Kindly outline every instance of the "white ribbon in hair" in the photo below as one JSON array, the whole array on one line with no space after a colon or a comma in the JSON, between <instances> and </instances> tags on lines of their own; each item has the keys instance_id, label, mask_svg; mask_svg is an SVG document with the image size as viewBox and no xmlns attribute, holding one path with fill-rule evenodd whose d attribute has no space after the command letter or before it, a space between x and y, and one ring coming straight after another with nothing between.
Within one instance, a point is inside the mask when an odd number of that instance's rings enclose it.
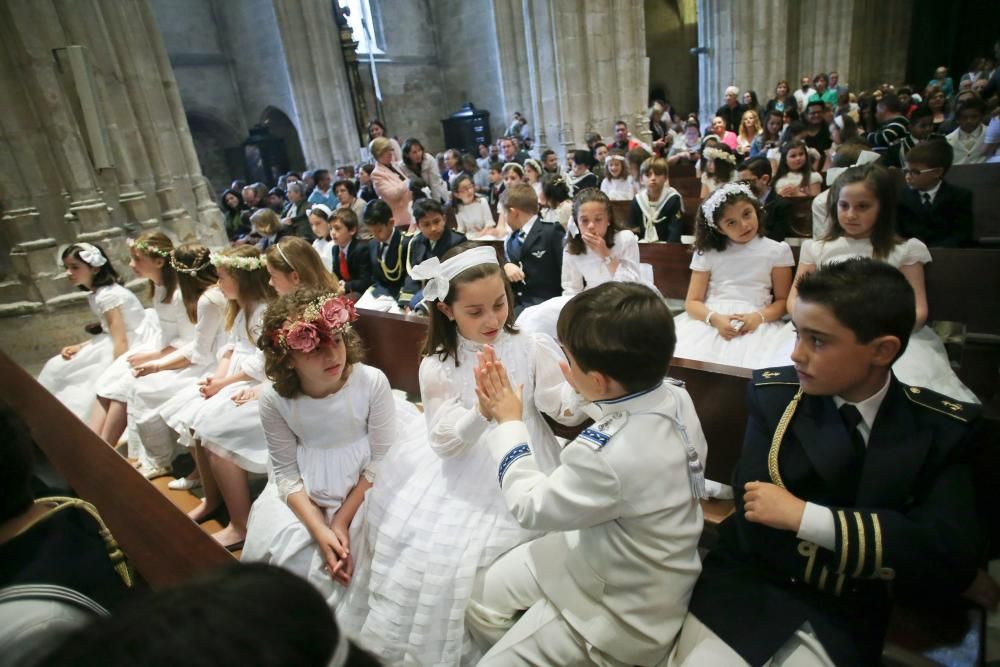
<instances>
[{"instance_id":1,"label":"white ribbon in hair","mask_svg":"<svg viewBox=\"0 0 1000 667\"><path fill-rule=\"evenodd\" d=\"M309 209L308 214L311 214L316 211L321 211L328 219L332 214L332 210L327 206L323 204L315 204Z\"/></svg>"},{"instance_id":2,"label":"white ribbon in hair","mask_svg":"<svg viewBox=\"0 0 1000 667\"><path fill-rule=\"evenodd\" d=\"M839 115L834 118L834 123L837 127L838 129L843 130L844 128L844 123L843 116Z\"/></svg>"},{"instance_id":3,"label":"white ribbon in hair","mask_svg":"<svg viewBox=\"0 0 1000 667\"><path fill-rule=\"evenodd\" d=\"M80 249L79 256L82 261L97 269L107 263L107 259L98 248L88 243L75 243L74 246Z\"/></svg>"},{"instance_id":4,"label":"white ribbon in hair","mask_svg":"<svg viewBox=\"0 0 1000 667\"><path fill-rule=\"evenodd\" d=\"M851 167L862 166L874 162L879 159L880 154L870 151L862 151L859 155L855 163ZM830 167L827 172L826 181L828 186L832 186L839 176L850 167Z\"/></svg>"},{"instance_id":5,"label":"white ribbon in hair","mask_svg":"<svg viewBox=\"0 0 1000 667\"><path fill-rule=\"evenodd\" d=\"M481 246L463 252L442 262L435 257L427 260L412 268L410 272L411 277L419 280L426 281L423 288L423 298L428 301L443 301L448 295L451 280L469 268L485 264L499 265L496 252L492 246Z\"/></svg>"},{"instance_id":6,"label":"white ribbon in hair","mask_svg":"<svg viewBox=\"0 0 1000 667\"><path fill-rule=\"evenodd\" d=\"M730 195L739 193L747 196L753 200L757 199L751 189L747 184L740 182L734 182L725 184L713 192L705 201L702 205L702 209L706 225L713 229L719 230L714 220L714 216L716 209L726 201Z\"/></svg>"}]
</instances>

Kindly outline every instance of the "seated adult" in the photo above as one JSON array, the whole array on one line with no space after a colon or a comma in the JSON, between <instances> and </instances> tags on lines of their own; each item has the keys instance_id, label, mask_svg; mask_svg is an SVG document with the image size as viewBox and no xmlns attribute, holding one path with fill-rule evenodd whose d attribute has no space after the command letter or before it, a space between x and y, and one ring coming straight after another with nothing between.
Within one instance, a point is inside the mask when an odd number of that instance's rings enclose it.
<instances>
[{"instance_id":1,"label":"seated adult","mask_svg":"<svg viewBox=\"0 0 1000 667\"><path fill-rule=\"evenodd\" d=\"M737 133L745 108L739 101L739 89L734 86L729 86L725 92L725 103L716 111L715 116L723 119L726 131ZM730 147L735 149L735 145Z\"/></svg>"}]
</instances>

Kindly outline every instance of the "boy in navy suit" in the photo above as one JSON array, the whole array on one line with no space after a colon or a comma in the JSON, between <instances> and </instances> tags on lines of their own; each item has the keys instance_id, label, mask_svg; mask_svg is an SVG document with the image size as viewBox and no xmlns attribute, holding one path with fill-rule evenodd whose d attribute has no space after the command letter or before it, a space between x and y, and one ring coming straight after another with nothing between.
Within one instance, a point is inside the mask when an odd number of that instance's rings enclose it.
<instances>
[{"instance_id":1,"label":"boy in navy suit","mask_svg":"<svg viewBox=\"0 0 1000 667\"><path fill-rule=\"evenodd\" d=\"M946 183L942 180L952 164L953 148L944 138L928 140L917 144L906 154L904 172L908 187L902 191L897 208L897 229L904 238L916 237L930 247L969 247L975 245L973 234L972 194L969 190Z\"/></svg>"},{"instance_id":2,"label":"boy in navy suit","mask_svg":"<svg viewBox=\"0 0 1000 667\"><path fill-rule=\"evenodd\" d=\"M505 194L504 203L507 213L507 222L512 231L504 243L506 263L504 269L511 283L517 300L515 311L519 314L526 307L538 304L562 293L561 282L562 252L565 233L559 224L539 220L537 195L531 185L522 184L513 187Z\"/></svg>"},{"instance_id":3,"label":"boy in navy suit","mask_svg":"<svg viewBox=\"0 0 1000 667\"><path fill-rule=\"evenodd\" d=\"M331 234L335 245L332 251L332 264L333 272L343 284L345 292L361 296L372 284L372 265L367 242L358 238L359 222L356 213L351 208L342 208L334 211L331 222Z\"/></svg>"},{"instance_id":4,"label":"boy in navy suit","mask_svg":"<svg viewBox=\"0 0 1000 667\"><path fill-rule=\"evenodd\" d=\"M893 596L913 591L920 600L955 599L964 591L972 595L979 583L980 536L976 523L970 454L977 409L923 388L901 385L890 368L905 349L915 320L915 296L904 275L890 265L868 259L853 259L822 268L798 282L799 299L792 317L799 336L792 358L795 367L755 370L748 396L748 422L741 458L735 470L736 512L721 524L719 542L705 560L671 664L692 666L781 664L826 665L879 665Z\"/></svg>"},{"instance_id":5,"label":"boy in navy suit","mask_svg":"<svg viewBox=\"0 0 1000 667\"><path fill-rule=\"evenodd\" d=\"M416 310L422 300L422 283L409 275L411 268L420 264L431 257L436 257L441 261L447 251L466 240L465 235L446 227L445 214L442 204L435 199L427 198L418 200L413 206L413 217L419 230L412 238L408 247L406 263L407 276L398 298L399 308Z\"/></svg>"},{"instance_id":6,"label":"boy in navy suit","mask_svg":"<svg viewBox=\"0 0 1000 667\"><path fill-rule=\"evenodd\" d=\"M392 211L388 204L382 199L374 199L367 204L364 215L365 223L373 238L367 245L371 279L371 285L357 303L357 307L383 311L397 311L396 303L406 278L405 261L409 243L413 237L406 234L396 227Z\"/></svg>"}]
</instances>

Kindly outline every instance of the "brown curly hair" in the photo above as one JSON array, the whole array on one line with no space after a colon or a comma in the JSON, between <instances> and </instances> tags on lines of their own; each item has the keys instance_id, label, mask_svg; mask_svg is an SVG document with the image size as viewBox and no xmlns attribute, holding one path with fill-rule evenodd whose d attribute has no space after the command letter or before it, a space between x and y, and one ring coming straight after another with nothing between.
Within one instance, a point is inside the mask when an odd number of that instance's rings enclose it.
<instances>
[{"instance_id":1,"label":"brown curly hair","mask_svg":"<svg viewBox=\"0 0 1000 667\"><path fill-rule=\"evenodd\" d=\"M304 312L309 305L327 295L333 294L328 290L301 288L280 297L269 305L264 315L262 332L256 344L264 353L266 376L272 381L275 391L284 398L296 398L302 391L299 375L290 366L291 352L274 341L274 334L286 324L303 318ZM364 361L364 351L362 339L353 328L346 328L342 334L346 350L346 364L345 373L349 372L353 365Z\"/></svg>"}]
</instances>

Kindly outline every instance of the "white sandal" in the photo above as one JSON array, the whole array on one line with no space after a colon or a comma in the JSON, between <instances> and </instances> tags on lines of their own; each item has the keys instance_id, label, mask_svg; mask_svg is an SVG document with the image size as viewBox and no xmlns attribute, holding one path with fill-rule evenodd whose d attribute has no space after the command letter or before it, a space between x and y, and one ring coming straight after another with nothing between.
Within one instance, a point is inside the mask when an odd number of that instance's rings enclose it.
<instances>
[{"instance_id":1,"label":"white sandal","mask_svg":"<svg viewBox=\"0 0 1000 667\"><path fill-rule=\"evenodd\" d=\"M187 477L180 478L170 481L167 485L170 490L190 490L201 486L202 484L201 479L191 479Z\"/></svg>"}]
</instances>

